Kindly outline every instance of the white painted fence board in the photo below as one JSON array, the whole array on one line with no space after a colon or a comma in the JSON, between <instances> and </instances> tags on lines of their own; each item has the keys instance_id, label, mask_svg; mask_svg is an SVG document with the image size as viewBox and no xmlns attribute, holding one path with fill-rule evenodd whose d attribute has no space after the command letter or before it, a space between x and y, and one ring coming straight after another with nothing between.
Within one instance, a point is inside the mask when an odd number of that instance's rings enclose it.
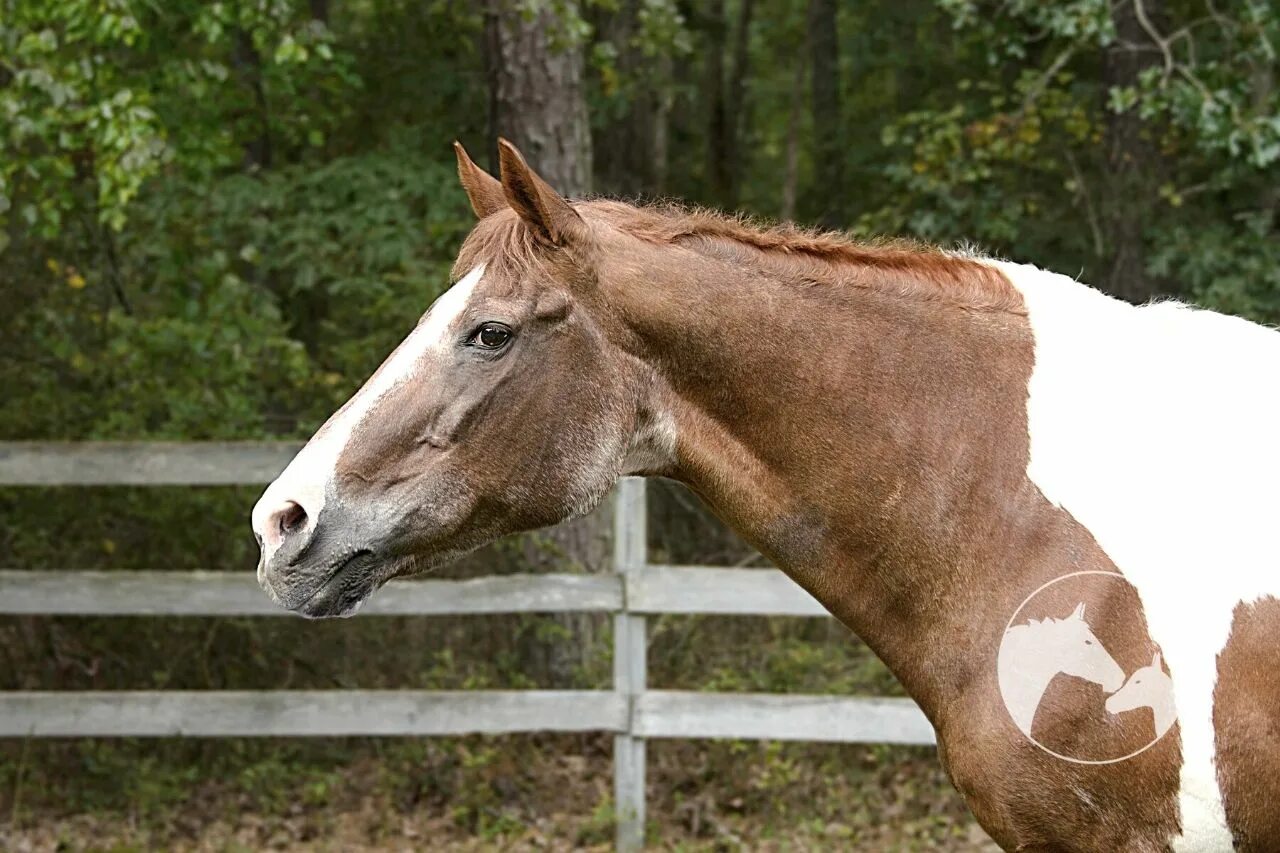
<instances>
[{"instance_id":1,"label":"white painted fence board","mask_svg":"<svg viewBox=\"0 0 1280 853\"><path fill-rule=\"evenodd\" d=\"M934 730L916 704L910 699L805 695L720 693L650 690L637 698L633 711L632 732L645 737L757 739L864 743L935 744Z\"/></svg>"},{"instance_id":2,"label":"white painted fence board","mask_svg":"<svg viewBox=\"0 0 1280 853\"><path fill-rule=\"evenodd\" d=\"M603 691L481 691L337 690L329 691L35 691L0 694L0 737L139 736L392 736L549 731L627 731L627 702L621 694ZM908 699L833 696L649 691L636 698L631 723L634 737L754 739L932 745L935 734L921 711Z\"/></svg>"},{"instance_id":3,"label":"white painted fence board","mask_svg":"<svg viewBox=\"0 0 1280 853\"><path fill-rule=\"evenodd\" d=\"M0 571L0 614L119 615L216 615L293 616L270 601L249 572L83 571ZM533 612L616 611L622 607L622 580L616 575L523 574L459 580L395 580L372 597L359 613L375 615L434 615Z\"/></svg>"},{"instance_id":4,"label":"white painted fence board","mask_svg":"<svg viewBox=\"0 0 1280 853\"><path fill-rule=\"evenodd\" d=\"M748 569L649 565L644 571L627 576L627 606L631 612L741 615L826 616L831 615L804 590L777 569Z\"/></svg>"},{"instance_id":5,"label":"white painted fence board","mask_svg":"<svg viewBox=\"0 0 1280 853\"><path fill-rule=\"evenodd\" d=\"M272 442L207 442L193 443L163 442L88 442L66 443L42 442L0 442L0 485L228 485L269 483L286 466L300 448L298 443Z\"/></svg>"},{"instance_id":6,"label":"white painted fence board","mask_svg":"<svg viewBox=\"0 0 1280 853\"><path fill-rule=\"evenodd\" d=\"M614 753L615 849L623 853L643 850L646 818L645 785L646 748L644 739L622 732L614 737ZM623 478L617 486L614 497L614 537L613 568L624 578L638 577L645 572L647 557L647 517L646 484L642 478ZM629 717L636 697L644 692L647 679L647 636L645 616L624 610L614 615L614 689L627 703Z\"/></svg>"},{"instance_id":7,"label":"white painted fence board","mask_svg":"<svg viewBox=\"0 0 1280 853\"><path fill-rule=\"evenodd\" d=\"M647 550L647 517L646 480L640 477L624 477L619 479L614 489L613 566L616 572L625 574L644 570L646 566Z\"/></svg>"},{"instance_id":8,"label":"white painted fence board","mask_svg":"<svg viewBox=\"0 0 1280 853\"><path fill-rule=\"evenodd\" d=\"M644 846L646 815L646 739L626 734L616 734L614 738L613 764L614 768L615 836L615 850L625 853L642 850Z\"/></svg>"},{"instance_id":9,"label":"white painted fence board","mask_svg":"<svg viewBox=\"0 0 1280 853\"><path fill-rule=\"evenodd\" d=\"M478 733L623 731L627 724L626 701L609 691L478 691L336 690L331 691L184 691L38 692L0 693L0 737L141 736L442 736Z\"/></svg>"},{"instance_id":10,"label":"white painted fence board","mask_svg":"<svg viewBox=\"0 0 1280 853\"><path fill-rule=\"evenodd\" d=\"M65 570L49 571L0 570L0 614L125 615L289 615L266 598L252 572L92 571ZM360 612L364 614L428 615L576 611L617 611L622 608L624 579L619 575L519 574L460 580L396 580L373 596ZM625 576L630 613L693 613L813 616L829 615L815 600L777 570L650 566Z\"/></svg>"}]
</instances>

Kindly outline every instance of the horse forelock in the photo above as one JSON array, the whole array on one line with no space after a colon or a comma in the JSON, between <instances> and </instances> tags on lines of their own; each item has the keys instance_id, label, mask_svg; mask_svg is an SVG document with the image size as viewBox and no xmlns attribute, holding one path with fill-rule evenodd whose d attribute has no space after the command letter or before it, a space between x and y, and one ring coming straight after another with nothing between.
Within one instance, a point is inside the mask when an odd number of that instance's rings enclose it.
<instances>
[{"instance_id":1,"label":"horse forelock","mask_svg":"<svg viewBox=\"0 0 1280 853\"><path fill-rule=\"evenodd\" d=\"M479 221L463 243L452 269L451 278L456 281L482 261L491 274L519 275L540 264L541 248L532 230L523 225L512 209L503 209Z\"/></svg>"}]
</instances>

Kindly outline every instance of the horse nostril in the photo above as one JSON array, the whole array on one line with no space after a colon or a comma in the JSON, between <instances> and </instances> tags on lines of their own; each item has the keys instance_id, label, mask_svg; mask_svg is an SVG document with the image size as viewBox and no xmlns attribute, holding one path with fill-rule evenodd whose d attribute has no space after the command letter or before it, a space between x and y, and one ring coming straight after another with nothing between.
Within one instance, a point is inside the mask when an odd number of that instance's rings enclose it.
<instances>
[{"instance_id":1,"label":"horse nostril","mask_svg":"<svg viewBox=\"0 0 1280 853\"><path fill-rule=\"evenodd\" d=\"M278 530L282 537L296 532L306 525L308 515L301 505L290 500L283 509L278 511L277 518Z\"/></svg>"}]
</instances>

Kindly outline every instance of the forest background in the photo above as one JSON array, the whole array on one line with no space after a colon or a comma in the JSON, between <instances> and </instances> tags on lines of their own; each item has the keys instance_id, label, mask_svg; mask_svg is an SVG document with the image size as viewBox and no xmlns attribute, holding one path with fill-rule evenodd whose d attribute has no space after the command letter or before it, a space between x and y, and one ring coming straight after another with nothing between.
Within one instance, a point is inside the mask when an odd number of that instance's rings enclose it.
<instances>
[{"instance_id":1,"label":"forest background","mask_svg":"<svg viewBox=\"0 0 1280 853\"><path fill-rule=\"evenodd\" d=\"M364 380L439 292L472 217L455 178L450 142L460 138L483 164L504 134L564 193L666 198L873 235L909 235L951 246L960 242L1079 277L1133 302L1172 296L1269 323L1280 322L1280 92L1277 88L1280 10L1266 0L227 0L0 0L0 440L302 439ZM437 740L0 742L0 848L323 847L606 845L611 837L607 737L525 737ZM608 622L603 618L514 616L483 619L364 619L324 625L285 620L0 617L0 689L608 686ZM679 847L842 846L869 849L965 849L985 844L926 749L672 742L652 746L651 838ZM0 489L0 565L13 568L251 569L257 553L246 520L256 489L242 488ZM657 622L649 649L652 685L688 689L895 693L898 687L866 648L828 620L669 618ZM653 559L754 566L759 560L678 488L651 489ZM449 576L547 569L604 570L606 517L500 544L449 570Z\"/></svg>"}]
</instances>

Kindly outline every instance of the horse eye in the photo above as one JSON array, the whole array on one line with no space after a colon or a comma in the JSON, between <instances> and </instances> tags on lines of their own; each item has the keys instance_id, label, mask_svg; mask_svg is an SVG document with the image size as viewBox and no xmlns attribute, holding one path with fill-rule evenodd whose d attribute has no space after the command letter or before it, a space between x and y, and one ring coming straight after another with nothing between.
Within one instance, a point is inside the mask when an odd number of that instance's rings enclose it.
<instances>
[{"instance_id":1,"label":"horse eye","mask_svg":"<svg viewBox=\"0 0 1280 853\"><path fill-rule=\"evenodd\" d=\"M496 323L484 323L473 334L470 342L484 349L497 350L504 346L511 338L513 333L504 325Z\"/></svg>"},{"instance_id":2,"label":"horse eye","mask_svg":"<svg viewBox=\"0 0 1280 853\"><path fill-rule=\"evenodd\" d=\"M1086 639L1085 642L1086 645L1092 645L1094 644L1092 640L1090 639Z\"/></svg>"}]
</instances>

